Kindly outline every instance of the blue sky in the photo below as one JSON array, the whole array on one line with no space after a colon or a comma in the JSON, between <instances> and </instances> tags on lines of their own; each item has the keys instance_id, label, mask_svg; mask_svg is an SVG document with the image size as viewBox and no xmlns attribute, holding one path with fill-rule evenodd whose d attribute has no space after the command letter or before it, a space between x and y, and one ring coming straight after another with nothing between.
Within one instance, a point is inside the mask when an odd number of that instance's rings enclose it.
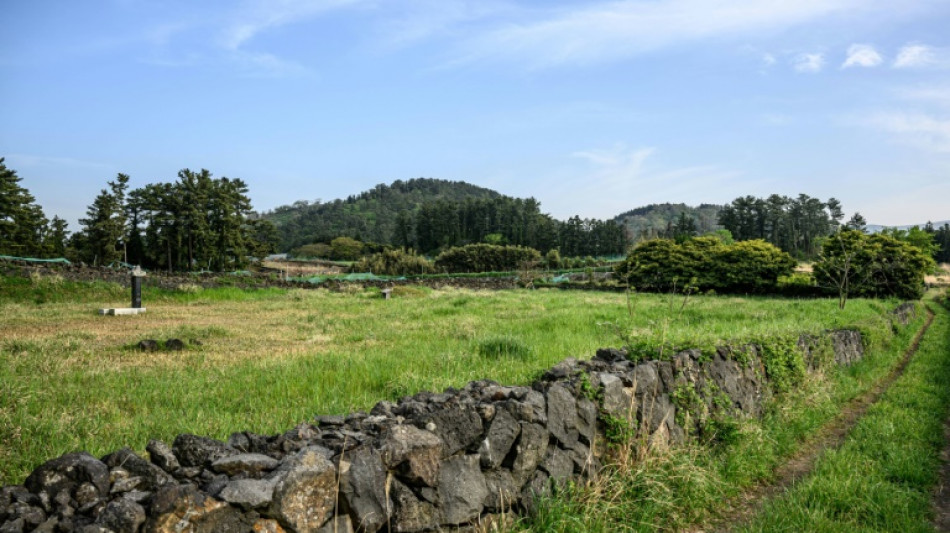
<instances>
[{"instance_id":1,"label":"blue sky","mask_svg":"<svg viewBox=\"0 0 950 533\"><path fill-rule=\"evenodd\" d=\"M427 177L466 181L518 197L534 196L551 215L606 218L650 202L725 203L740 195L804 194L841 199L848 215L858 210L872 223L894 225L950 219L950 6L946 0L548 0L249 0L244 2L111 0L3 0L0 7L6 27L0 35L0 152L48 214L66 217L72 230L96 194L119 172L130 174L132 187L174 179L179 168L208 169L216 175L246 180L255 208L264 210L299 200L331 200L399 179Z\"/></svg>"}]
</instances>

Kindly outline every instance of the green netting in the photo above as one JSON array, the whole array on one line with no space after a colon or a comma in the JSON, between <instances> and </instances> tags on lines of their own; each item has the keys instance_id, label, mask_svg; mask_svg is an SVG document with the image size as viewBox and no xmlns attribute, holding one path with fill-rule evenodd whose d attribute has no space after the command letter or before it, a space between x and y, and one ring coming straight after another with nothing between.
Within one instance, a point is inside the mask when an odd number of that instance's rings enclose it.
<instances>
[{"instance_id":1,"label":"green netting","mask_svg":"<svg viewBox=\"0 0 950 533\"><path fill-rule=\"evenodd\" d=\"M19 261L39 263L50 263L71 264L71 262L64 258L54 258L50 259L34 258L20 257L4 255L0 255L0 259L4 260Z\"/></svg>"},{"instance_id":2,"label":"green netting","mask_svg":"<svg viewBox=\"0 0 950 533\"><path fill-rule=\"evenodd\" d=\"M569 276L565 274L566 275L562 275L556 276L551 278L550 282L555 284L568 282L570 280Z\"/></svg>"},{"instance_id":3,"label":"green netting","mask_svg":"<svg viewBox=\"0 0 950 533\"><path fill-rule=\"evenodd\" d=\"M320 284L328 280L347 281L400 281L408 279L404 276L381 276L370 273L350 273L352 274L338 275L299 277L287 277L288 280L293 281L304 282L314 284Z\"/></svg>"},{"instance_id":4,"label":"green netting","mask_svg":"<svg viewBox=\"0 0 950 533\"><path fill-rule=\"evenodd\" d=\"M106 268L114 269L123 268L131 270L137 266L121 261L115 261L106 266Z\"/></svg>"}]
</instances>

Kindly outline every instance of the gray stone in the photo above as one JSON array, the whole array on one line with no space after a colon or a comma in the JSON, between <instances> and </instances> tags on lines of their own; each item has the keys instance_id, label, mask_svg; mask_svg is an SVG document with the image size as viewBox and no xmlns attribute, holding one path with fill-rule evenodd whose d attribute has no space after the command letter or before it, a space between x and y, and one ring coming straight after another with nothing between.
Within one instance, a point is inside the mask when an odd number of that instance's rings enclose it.
<instances>
[{"instance_id":1,"label":"gray stone","mask_svg":"<svg viewBox=\"0 0 950 533\"><path fill-rule=\"evenodd\" d=\"M237 454L239 452L222 442L213 439L187 434L177 436L172 447L175 456L183 467L204 467L221 458Z\"/></svg>"},{"instance_id":2,"label":"gray stone","mask_svg":"<svg viewBox=\"0 0 950 533\"><path fill-rule=\"evenodd\" d=\"M34 529L33 529L31 533L55 533L59 528L59 520L55 517L49 518Z\"/></svg>"},{"instance_id":3,"label":"gray stone","mask_svg":"<svg viewBox=\"0 0 950 533\"><path fill-rule=\"evenodd\" d=\"M333 464L317 450L306 448L285 460L274 476L276 483L268 515L278 519L284 526L301 533L309 533L317 530L326 522L333 512L336 501L337 487L337 471Z\"/></svg>"},{"instance_id":4,"label":"gray stone","mask_svg":"<svg viewBox=\"0 0 950 533\"><path fill-rule=\"evenodd\" d=\"M477 518L481 513L488 495L488 491L485 478L480 469L478 456L472 455L465 455L451 458L443 462L440 472L440 477L438 489L440 502L443 514L442 518L443 524L454 525L465 523Z\"/></svg>"},{"instance_id":5,"label":"gray stone","mask_svg":"<svg viewBox=\"0 0 950 533\"><path fill-rule=\"evenodd\" d=\"M390 490L392 496L394 507L392 519L392 530L397 533L422 531L436 529L441 522L439 511L435 506L428 502L419 500L409 487L393 479Z\"/></svg>"},{"instance_id":6,"label":"gray stone","mask_svg":"<svg viewBox=\"0 0 950 533\"><path fill-rule=\"evenodd\" d=\"M554 384L547 390L547 409L548 429L553 436L566 447L570 447L578 440L579 434L575 426L577 418L576 401L573 395L563 386L559 384Z\"/></svg>"},{"instance_id":7,"label":"gray stone","mask_svg":"<svg viewBox=\"0 0 950 533\"><path fill-rule=\"evenodd\" d=\"M278 466L279 461L271 457L262 454L248 453L219 458L211 463L211 469L216 472L225 474L232 477L239 474L247 475L253 477L257 477L264 473L274 469Z\"/></svg>"},{"instance_id":8,"label":"gray stone","mask_svg":"<svg viewBox=\"0 0 950 533\"><path fill-rule=\"evenodd\" d=\"M25 521L21 518L15 518L17 519L9 520L0 526L0 533L22 533L25 531L26 527Z\"/></svg>"},{"instance_id":9,"label":"gray stone","mask_svg":"<svg viewBox=\"0 0 950 533\"><path fill-rule=\"evenodd\" d=\"M35 494L45 492L49 495L54 495L62 490L73 491L80 483L89 482L94 486L100 495L108 494L109 488L108 467L103 463L86 452L79 452L64 455L56 459L46 462L31 473L24 482L24 486L31 492Z\"/></svg>"},{"instance_id":10,"label":"gray stone","mask_svg":"<svg viewBox=\"0 0 950 533\"><path fill-rule=\"evenodd\" d=\"M481 435L483 431L483 424L482 419L476 409L466 406L455 406L437 411L422 420L425 427L437 435L442 441L442 458L448 457L471 446Z\"/></svg>"},{"instance_id":11,"label":"gray stone","mask_svg":"<svg viewBox=\"0 0 950 533\"><path fill-rule=\"evenodd\" d=\"M133 476L140 478L139 485L127 488L121 491L126 492L135 488L148 491L153 491L162 486L168 484L175 483L174 478L160 467L147 461L128 448L124 448L103 458L104 463L113 468L118 467L124 468ZM112 492L117 491L114 485Z\"/></svg>"},{"instance_id":12,"label":"gray stone","mask_svg":"<svg viewBox=\"0 0 950 533\"><path fill-rule=\"evenodd\" d=\"M637 365L633 373L633 381L637 396L652 396L659 392L660 381L656 369L648 362Z\"/></svg>"},{"instance_id":13,"label":"gray stone","mask_svg":"<svg viewBox=\"0 0 950 533\"><path fill-rule=\"evenodd\" d=\"M438 479L438 474L442 452L442 440L433 433L408 425L397 425L391 427L386 432L380 447L381 456L386 467L397 472L398 476L404 481L413 485L434 486Z\"/></svg>"},{"instance_id":14,"label":"gray stone","mask_svg":"<svg viewBox=\"0 0 950 533\"><path fill-rule=\"evenodd\" d=\"M143 484L143 479L137 475L132 477L128 477L116 480L112 485L110 492L110 494L116 494L129 492L136 489Z\"/></svg>"},{"instance_id":15,"label":"gray stone","mask_svg":"<svg viewBox=\"0 0 950 533\"><path fill-rule=\"evenodd\" d=\"M157 466L167 472L173 472L178 469L180 465L177 459L168 445L162 441L152 439L147 443L146 450L149 454L150 461Z\"/></svg>"},{"instance_id":16,"label":"gray stone","mask_svg":"<svg viewBox=\"0 0 950 533\"><path fill-rule=\"evenodd\" d=\"M575 425L582 440L588 444L593 442L596 433L597 425L598 409L595 403L591 400L587 398L581 398L577 400L577 418Z\"/></svg>"},{"instance_id":17,"label":"gray stone","mask_svg":"<svg viewBox=\"0 0 950 533\"><path fill-rule=\"evenodd\" d=\"M488 495L485 502L485 509L490 512L508 512L515 508L519 505L519 489L510 471L503 469L488 471L484 473Z\"/></svg>"},{"instance_id":18,"label":"gray stone","mask_svg":"<svg viewBox=\"0 0 950 533\"><path fill-rule=\"evenodd\" d=\"M539 466L545 455L549 439L549 433L545 428L537 424L522 423L520 436L514 448L511 470L519 488L525 483L535 469Z\"/></svg>"},{"instance_id":19,"label":"gray stone","mask_svg":"<svg viewBox=\"0 0 950 533\"><path fill-rule=\"evenodd\" d=\"M368 531L377 531L390 519L392 510L386 491L388 474L379 451L369 447L361 447L347 453L340 463L340 493L357 528Z\"/></svg>"},{"instance_id":20,"label":"gray stone","mask_svg":"<svg viewBox=\"0 0 950 533\"><path fill-rule=\"evenodd\" d=\"M540 467L549 474L550 478L557 482L563 482L572 476L574 472L574 462L569 454L556 446L550 446L544 459Z\"/></svg>"},{"instance_id":21,"label":"gray stone","mask_svg":"<svg viewBox=\"0 0 950 533\"><path fill-rule=\"evenodd\" d=\"M273 499L274 490L278 480L276 479L241 479L228 482L217 495L219 499L238 506L246 510L264 508L270 505Z\"/></svg>"},{"instance_id":22,"label":"gray stone","mask_svg":"<svg viewBox=\"0 0 950 533\"><path fill-rule=\"evenodd\" d=\"M144 533L246 533L250 528L237 510L225 503L199 492L193 485L166 485L155 494L150 507L150 515L144 526Z\"/></svg>"},{"instance_id":23,"label":"gray stone","mask_svg":"<svg viewBox=\"0 0 950 533\"><path fill-rule=\"evenodd\" d=\"M860 332L852 330L838 330L831 333L835 361L837 364L846 366L858 361L863 357L863 347Z\"/></svg>"},{"instance_id":24,"label":"gray stone","mask_svg":"<svg viewBox=\"0 0 950 533\"><path fill-rule=\"evenodd\" d=\"M478 449L482 468L488 470L494 469L500 466L511 449L521 430L520 425L507 410L498 410L491 422L485 438Z\"/></svg>"},{"instance_id":25,"label":"gray stone","mask_svg":"<svg viewBox=\"0 0 950 533\"><path fill-rule=\"evenodd\" d=\"M137 503L123 498L119 498L108 503L99 514L97 518L96 523L112 530L116 533L137 533L139 528L146 521L146 514L144 508Z\"/></svg>"},{"instance_id":26,"label":"gray stone","mask_svg":"<svg viewBox=\"0 0 950 533\"><path fill-rule=\"evenodd\" d=\"M551 486L548 474L541 470L536 470L523 488L521 494L521 502L522 506L529 514L533 514L537 509L537 503L540 498L551 495Z\"/></svg>"}]
</instances>

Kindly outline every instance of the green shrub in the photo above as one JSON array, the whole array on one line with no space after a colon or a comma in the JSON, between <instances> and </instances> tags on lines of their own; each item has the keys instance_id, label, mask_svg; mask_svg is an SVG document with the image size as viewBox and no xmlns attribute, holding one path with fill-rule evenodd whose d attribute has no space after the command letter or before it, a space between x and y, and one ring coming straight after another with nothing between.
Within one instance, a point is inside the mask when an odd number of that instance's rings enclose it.
<instances>
[{"instance_id":1,"label":"green shrub","mask_svg":"<svg viewBox=\"0 0 950 533\"><path fill-rule=\"evenodd\" d=\"M348 237L339 237L332 240L330 244L330 258L337 261L354 261L359 259L362 254L364 246L362 242Z\"/></svg>"},{"instance_id":2,"label":"green shrub","mask_svg":"<svg viewBox=\"0 0 950 533\"><path fill-rule=\"evenodd\" d=\"M481 243L452 248L443 252L436 258L435 263L436 268L443 271L452 273L469 272L481 272L512 271L518 269L526 262L537 262L541 260L540 252L534 249L518 246L502 246Z\"/></svg>"},{"instance_id":3,"label":"green shrub","mask_svg":"<svg viewBox=\"0 0 950 533\"><path fill-rule=\"evenodd\" d=\"M682 288L688 284L701 291L756 293L775 291L779 277L790 275L796 263L790 256L773 245L761 240L744 241L726 245L718 237L706 236L689 239L680 244L664 238L643 242L632 250L626 259L615 267L615 274L630 285L645 291L667 291Z\"/></svg>"},{"instance_id":4,"label":"green shrub","mask_svg":"<svg viewBox=\"0 0 950 533\"><path fill-rule=\"evenodd\" d=\"M842 307L848 297L873 297L880 298L895 297L903 299L918 299L923 296L925 275L933 268L934 262L917 247L889 236L880 234L867 235L859 231L843 231L825 240L819 259L814 265L814 273L817 283L824 288L838 292Z\"/></svg>"},{"instance_id":5,"label":"green shrub","mask_svg":"<svg viewBox=\"0 0 950 533\"><path fill-rule=\"evenodd\" d=\"M414 251L407 251L400 249L387 250L362 258L350 268L350 272L372 272L373 274L395 276L428 274L434 272L434 268L432 262L421 256L416 255Z\"/></svg>"},{"instance_id":6,"label":"green shrub","mask_svg":"<svg viewBox=\"0 0 950 533\"><path fill-rule=\"evenodd\" d=\"M301 246L291 251L290 255L295 258L314 258L329 259L331 255L331 250L330 246L324 243L315 243Z\"/></svg>"}]
</instances>

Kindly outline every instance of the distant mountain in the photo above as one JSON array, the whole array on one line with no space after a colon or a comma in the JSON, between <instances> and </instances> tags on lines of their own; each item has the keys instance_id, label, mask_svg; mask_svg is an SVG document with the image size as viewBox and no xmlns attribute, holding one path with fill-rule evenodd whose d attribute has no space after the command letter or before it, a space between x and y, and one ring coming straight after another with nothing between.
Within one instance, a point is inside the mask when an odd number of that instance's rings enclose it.
<instances>
[{"instance_id":1,"label":"distant mountain","mask_svg":"<svg viewBox=\"0 0 950 533\"><path fill-rule=\"evenodd\" d=\"M886 228L896 227L898 229L906 230L916 226L922 229L925 227L926 223L919 224L915 224L898 226L889 226L874 224L868 224L865 230L869 233L876 233L881 231ZM950 224L950 220L939 221L931 222L932 226L937 229L947 224Z\"/></svg>"},{"instance_id":2,"label":"distant mountain","mask_svg":"<svg viewBox=\"0 0 950 533\"><path fill-rule=\"evenodd\" d=\"M680 204L662 203L664 204L652 204L634 209L617 215L613 220L625 227L632 243L665 235L667 231L684 212L695 221L699 233L702 234L722 228L718 224L718 215L723 206L711 204L702 204L697 207Z\"/></svg>"},{"instance_id":3,"label":"distant mountain","mask_svg":"<svg viewBox=\"0 0 950 533\"><path fill-rule=\"evenodd\" d=\"M325 203L300 201L263 213L262 217L275 223L281 236L281 249L287 250L309 243L327 241L340 236L348 236L367 242L386 244L392 243L397 213L415 211L421 204L438 200L461 201L468 199L487 199L502 198L501 194L495 191L463 182L424 178L419 178L406 181L398 180L390 185L380 184L369 190L354 196Z\"/></svg>"}]
</instances>

